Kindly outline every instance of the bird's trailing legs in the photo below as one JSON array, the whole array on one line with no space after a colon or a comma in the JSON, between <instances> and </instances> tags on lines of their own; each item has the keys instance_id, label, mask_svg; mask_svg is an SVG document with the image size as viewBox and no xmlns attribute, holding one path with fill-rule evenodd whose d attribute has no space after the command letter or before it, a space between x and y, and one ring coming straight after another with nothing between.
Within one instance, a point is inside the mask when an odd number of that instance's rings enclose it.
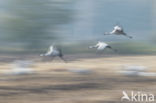
<instances>
[{"instance_id":1,"label":"bird's trailing legs","mask_svg":"<svg viewBox=\"0 0 156 103\"><path fill-rule=\"evenodd\" d=\"M67 63L67 59L66 61L63 56L57 56L58 57L64 62ZM57 57L55 56L51 56L50 59L51 61L55 60L53 59Z\"/></svg>"},{"instance_id":2,"label":"bird's trailing legs","mask_svg":"<svg viewBox=\"0 0 156 103\"><path fill-rule=\"evenodd\" d=\"M64 61L66 64L67 62L68 61L64 59L64 55L62 54L62 50L60 49L57 50L61 53L58 55L60 59Z\"/></svg>"},{"instance_id":3,"label":"bird's trailing legs","mask_svg":"<svg viewBox=\"0 0 156 103\"><path fill-rule=\"evenodd\" d=\"M125 32L123 35L131 39L134 37L127 35Z\"/></svg>"},{"instance_id":4,"label":"bird's trailing legs","mask_svg":"<svg viewBox=\"0 0 156 103\"><path fill-rule=\"evenodd\" d=\"M114 51L115 52L117 52L117 50L112 48L111 46L108 46L106 47Z\"/></svg>"},{"instance_id":5,"label":"bird's trailing legs","mask_svg":"<svg viewBox=\"0 0 156 103\"><path fill-rule=\"evenodd\" d=\"M67 59L66 61L63 56L59 56L61 60L62 60L66 63L67 63Z\"/></svg>"}]
</instances>

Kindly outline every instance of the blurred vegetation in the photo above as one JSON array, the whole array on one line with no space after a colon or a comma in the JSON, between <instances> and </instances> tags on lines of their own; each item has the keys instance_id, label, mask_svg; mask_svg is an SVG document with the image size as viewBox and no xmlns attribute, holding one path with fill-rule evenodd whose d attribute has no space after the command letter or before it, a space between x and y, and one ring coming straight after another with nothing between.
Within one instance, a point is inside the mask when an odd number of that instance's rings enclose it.
<instances>
[{"instance_id":1,"label":"blurred vegetation","mask_svg":"<svg viewBox=\"0 0 156 103\"><path fill-rule=\"evenodd\" d=\"M154 32L150 39L151 39L151 42L155 44L156 44L156 32Z\"/></svg>"},{"instance_id":2,"label":"blurred vegetation","mask_svg":"<svg viewBox=\"0 0 156 103\"><path fill-rule=\"evenodd\" d=\"M27 53L37 53L46 52L48 48L52 43L56 43L57 46L62 49L65 54L88 53L93 53L95 54L96 49L89 49L88 46L93 45L97 42L92 41L88 41L83 39L84 35L88 37L87 33L85 34L78 34L82 32L80 32L76 33L84 40L77 42L63 43L60 43L61 39L65 36L62 35L64 32L60 27L63 25L73 22L75 20L77 20L73 17L78 15L80 20L81 18L83 22L82 16L80 11L79 14L75 15L76 11L74 11L74 7L72 5L76 2L73 0L5 0L5 2L3 6L4 7L2 11L0 11L0 34L1 32L0 39L0 53L8 53L12 54ZM133 42L133 40L130 42L121 42L120 40L116 42L110 42L110 45L114 48L118 50L118 54L156 54L156 46L146 42ZM109 53L113 54L114 52L108 49L107 49L103 52L105 53ZM156 43L155 34L150 40L155 43ZM68 31L73 31L70 24L70 27L67 27ZM84 16L85 20L87 20L90 15L88 17ZM68 37L75 34L70 33ZM101 24L102 30L104 25L102 25ZM76 26L72 28L76 28L78 26ZM99 13L101 13L100 10L99 8ZM63 32L63 33L60 33L60 31ZM71 39L73 38L68 38Z\"/></svg>"},{"instance_id":3,"label":"blurred vegetation","mask_svg":"<svg viewBox=\"0 0 156 103\"><path fill-rule=\"evenodd\" d=\"M46 45L50 42L50 43L57 40L57 33L55 32L58 28L56 27L61 24L65 24L71 21L72 16L72 11L67 7L72 3L71 0L6 0L4 11L5 11L0 17L2 19L0 25L2 33L0 33L6 36L3 39L5 43L5 44L18 47L16 49L20 48L37 49L42 47Z\"/></svg>"}]
</instances>

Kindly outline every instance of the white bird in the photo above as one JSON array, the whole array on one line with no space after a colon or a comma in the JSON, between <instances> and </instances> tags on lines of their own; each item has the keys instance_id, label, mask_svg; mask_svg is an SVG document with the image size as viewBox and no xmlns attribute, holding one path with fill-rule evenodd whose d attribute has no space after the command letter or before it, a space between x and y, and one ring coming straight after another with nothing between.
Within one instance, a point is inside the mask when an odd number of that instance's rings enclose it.
<instances>
[{"instance_id":1,"label":"white bird","mask_svg":"<svg viewBox=\"0 0 156 103\"><path fill-rule=\"evenodd\" d=\"M118 52L116 51L118 50L114 49L106 43L104 42L98 41L98 43L97 44L93 46L89 46L89 48L97 48L97 51L102 51L106 48L112 49L113 51Z\"/></svg>"},{"instance_id":2,"label":"white bird","mask_svg":"<svg viewBox=\"0 0 156 103\"><path fill-rule=\"evenodd\" d=\"M132 38L132 36L127 35L124 31L122 27L118 25L117 24L111 32L105 32L104 35L108 35L112 34L119 35L123 35L127 37Z\"/></svg>"},{"instance_id":3,"label":"white bird","mask_svg":"<svg viewBox=\"0 0 156 103\"><path fill-rule=\"evenodd\" d=\"M42 54L40 54L40 56L51 57L52 60L53 58L58 56L59 57L64 61L66 60L63 58L63 55L61 49L59 49L55 47L52 45L48 48L50 49L46 52L48 53Z\"/></svg>"}]
</instances>

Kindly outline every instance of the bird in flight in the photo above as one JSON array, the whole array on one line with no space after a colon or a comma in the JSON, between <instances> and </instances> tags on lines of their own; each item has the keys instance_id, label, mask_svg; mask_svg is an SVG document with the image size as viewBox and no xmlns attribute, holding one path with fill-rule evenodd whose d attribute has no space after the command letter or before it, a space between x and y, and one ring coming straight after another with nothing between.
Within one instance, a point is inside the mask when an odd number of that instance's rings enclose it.
<instances>
[{"instance_id":1,"label":"bird in flight","mask_svg":"<svg viewBox=\"0 0 156 103\"><path fill-rule=\"evenodd\" d=\"M104 42L98 41L98 43L97 44L93 46L89 46L89 48L96 48L98 52L99 51L102 51L106 48L108 48L116 52L117 52L117 50L112 48L111 46Z\"/></svg>"},{"instance_id":2,"label":"bird in flight","mask_svg":"<svg viewBox=\"0 0 156 103\"><path fill-rule=\"evenodd\" d=\"M129 38L132 38L132 36L127 35L124 31L123 27L119 26L120 25L115 25L113 30L110 32L105 32L104 35L112 35L110 34L119 35L123 35Z\"/></svg>"},{"instance_id":3,"label":"bird in flight","mask_svg":"<svg viewBox=\"0 0 156 103\"><path fill-rule=\"evenodd\" d=\"M50 57L52 60L56 57L58 57L62 59L62 60L66 62L66 61L63 57L62 50L55 47L56 46L51 45L49 48L49 50L44 54L40 54L40 56Z\"/></svg>"}]
</instances>

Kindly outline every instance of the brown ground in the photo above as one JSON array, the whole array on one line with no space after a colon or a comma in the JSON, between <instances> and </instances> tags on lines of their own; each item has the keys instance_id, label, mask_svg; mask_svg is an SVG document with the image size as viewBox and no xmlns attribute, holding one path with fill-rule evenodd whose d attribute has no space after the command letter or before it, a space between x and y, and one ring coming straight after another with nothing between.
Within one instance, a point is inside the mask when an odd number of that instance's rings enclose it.
<instances>
[{"instance_id":1,"label":"brown ground","mask_svg":"<svg viewBox=\"0 0 156 103\"><path fill-rule=\"evenodd\" d=\"M124 90L128 92L133 90L134 91L141 91L148 92L152 93L156 95L156 77L140 77L124 76L118 73L118 70L124 65L140 65L148 67L148 71L156 72L156 56L116 56L112 57L108 57L94 58L87 59L83 58L65 63L59 60L56 60L52 62L35 62L33 69L37 70L35 74L23 75L6 75L0 74L0 103L121 103L120 99L122 96L122 91ZM86 74L74 73L67 70L70 69L88 69L93 72ZM11 67L7 62L1 62L0 70L5 70Z\"/></svg>"}]
</instances>

